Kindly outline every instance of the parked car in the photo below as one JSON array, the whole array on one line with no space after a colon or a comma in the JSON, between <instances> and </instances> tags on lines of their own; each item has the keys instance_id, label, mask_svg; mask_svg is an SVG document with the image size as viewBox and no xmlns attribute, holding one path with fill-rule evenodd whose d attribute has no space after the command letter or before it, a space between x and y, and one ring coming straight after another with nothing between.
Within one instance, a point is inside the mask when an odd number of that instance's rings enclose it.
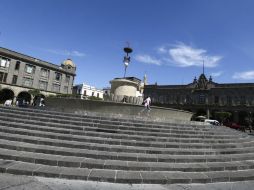
<instances>
[{"instance_id":1,"label":"parked car","mask_svg":"<svg viewBox=\"0 0 254 190\"><path fill-rule=\"evenodd\" d=\"M241 128L242 127L238 124L233 122L224 122L223 124L224 126L229 127L233 129L240 130Z\"/></svg>"},{"instance_id":2,"label":"parked car","mask_svg":"<svg viewBox=\"0 0 254 190\"><path fill-rule=\"evenodd\" d=\"M219 126L221 124L216 120L205 119L205 121L204 122L208 124Z\"/></svg>"}]
</instances>

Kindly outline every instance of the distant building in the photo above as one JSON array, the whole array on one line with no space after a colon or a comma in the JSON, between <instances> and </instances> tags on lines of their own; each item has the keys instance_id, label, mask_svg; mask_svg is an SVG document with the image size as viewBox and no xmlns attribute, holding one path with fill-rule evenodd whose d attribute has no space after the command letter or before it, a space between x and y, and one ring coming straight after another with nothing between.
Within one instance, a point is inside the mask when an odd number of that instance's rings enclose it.
<instances>
[{"instance_id":1,"label":"distant building","mask_svg":"<svg viewBox=\"0 0 254 190\"><path fill-rule=\"evenodd\" d=\"M107 95L105 96L110 95L111 88L109 87L104 87L103 90L103 95Z\"/></svg>"},{"instance_id":2,"label":"distant building","mask_svg":"<svg viewBox=\"0 0 254 190\"><path fill-rule=\"evenodd\" d=\"M92 86L88 85L84 83L76 85L73 88L73 94L75 94L80 95L81 99L85 99L89 97L95 97L103 99L103 90L98 89Z\"/></svg>"},{"instance_id":3,"label":"distant building","mask_svg":"<svg viewBox=\"0 0 254 190\"><path fill-rule=\"evenodd\" d=\"M213 82L212 78L211 76L208 80L204 74L204 73L200 75L199 79L194 79L192 83L184 85L145 85L144 94L146 96L150 96L152 99L152 105L156 105L161 106L186 110L191 111L195 113L202 113L208 117L214 116L215 112L221 111L232 112L232 119L236 122L244 123L247 117L253 117L254 107L254 83L237 83L221 84Z\"/></svg>"},{"instance_id":4,"label":"distant building","mask_svg":"<svg viewBox=\"0 0 254 190\"><path fill-rule=\"evenodd\" d=\"M4 48L0 48L0 101L1 103L8 99L14 100L14 102L18 99L22 99L27 102L31 102L34 97L28 92L31 90L40 90L42 96L50 95L54 95L59 93L70 94L72 93L72 89L75 76L76 68L75 64L69 59L65 60L61 65L57 65L20 53Z\"/></svg>"}]
</instances>

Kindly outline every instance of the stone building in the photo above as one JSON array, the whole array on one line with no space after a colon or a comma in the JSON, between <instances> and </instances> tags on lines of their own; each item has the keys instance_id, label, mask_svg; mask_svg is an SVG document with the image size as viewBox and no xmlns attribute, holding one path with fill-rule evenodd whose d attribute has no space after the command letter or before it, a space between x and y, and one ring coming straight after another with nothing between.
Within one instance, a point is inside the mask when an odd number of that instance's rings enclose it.
<instances>
[{"instance_id":1,"label":"stone building","mask_svg":"<svg viewBox=\"0 0 254 190\"><path fill-rule=\"evenodd\" d=\"M185 85L146 85L144 91L144 95L152 97L152 104L155 105L174 108L186 110L191 111L195 113L202 113L208 117L213 117L215 112L220 111L232 112L232 121L243 123L247 116L253 118L254 106L254 83L237 83L221 84L213 82L212 78L207 79L203 72L197 80L195 76L195 78L192 83Z\"/></svg>"},{"instance_id":2,"label":"stone building","mask_svg":"<svg viewBox=\"0 0 254 190\"><path fill-rule=\"evenodd\" d=\"M122 78L114 78L114 79L110 81L111 86L110 90L110 94L104 94L104 100L107 101L120 102L134 104L138 104L138 105L142 104L143 100L143 94L140 92L143 92L144 83L139 79L135 77L126 77Z\"/></svg>"},{"instance_id":3,"label":"stone building","mask_svg":"<svg viewBox=\"0 0 254 190\"><path fill-rule=\"evenodd\" d=\"M60 93L71 94L76 70L75 64L69 59L65 60L60 66L20 53L4 48L0 48L0 103L2 103L7 99L12 99L14 103L18 99L22 99L26 101L31 103L34 97L30 94L31 90L40 90L41 96L54 95Z\"/></svg>"},{"instance_id":4,"label":"stone building","mask_svg":"<svg viewBox=\"0 0 254 190\"><path fill-rule=\"evenodd\" d=\"M84 83L76 85L73 88L73 94L80 95L81 99L85 99L89 97L96 97L102 99L103 99L103 90L98 89L93 86L88 85Z\"/></svg>"}]
</instances>

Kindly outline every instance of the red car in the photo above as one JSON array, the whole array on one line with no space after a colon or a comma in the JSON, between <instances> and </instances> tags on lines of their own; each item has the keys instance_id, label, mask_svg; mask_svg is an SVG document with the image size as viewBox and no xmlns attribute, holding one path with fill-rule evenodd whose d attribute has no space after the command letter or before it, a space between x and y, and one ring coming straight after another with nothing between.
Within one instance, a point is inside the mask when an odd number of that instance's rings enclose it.
<instances>
[{"instance_id":1,"label":"red car","mask_svg":"<svg viewBox=\"0 0 254 190\"><path fill-rule=\"evenodd\" d=\"M223 123L223 125L231 128L239 130L241 127L239 124L231 122L226 122L228 123Z\"/></svg>"}]
</instances>

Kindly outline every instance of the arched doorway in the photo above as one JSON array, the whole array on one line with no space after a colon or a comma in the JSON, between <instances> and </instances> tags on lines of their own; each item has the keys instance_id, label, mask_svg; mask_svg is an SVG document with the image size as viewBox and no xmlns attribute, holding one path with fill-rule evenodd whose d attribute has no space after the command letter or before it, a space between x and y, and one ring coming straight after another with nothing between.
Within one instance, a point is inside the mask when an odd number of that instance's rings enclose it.
<instances>
[{"instance_id":1,"label":"arched doorway","mask_svg":"<svg viewBox=\"0 0 254 190\"><path fill-rule=\"evenodd\" d=\"M30 104L31 100L31 96L28 92L24 91L22 92L20 92L17 97L17 101L18 101L23 104L25 103L26 104Z\"/></svg>"},{"instance_id":2,"label":"arched doorway","mask_svg":"<svg viewBox=\"0 0 254 190\"><path fill-rule=\"evenodd\" d=\"M11 100L9 99L13 100L14 96L14 92L12 90L8 89L2 89L0 92L0 102L1 104L5 102L7 100Z\"/></svg>"}]
</instances>

